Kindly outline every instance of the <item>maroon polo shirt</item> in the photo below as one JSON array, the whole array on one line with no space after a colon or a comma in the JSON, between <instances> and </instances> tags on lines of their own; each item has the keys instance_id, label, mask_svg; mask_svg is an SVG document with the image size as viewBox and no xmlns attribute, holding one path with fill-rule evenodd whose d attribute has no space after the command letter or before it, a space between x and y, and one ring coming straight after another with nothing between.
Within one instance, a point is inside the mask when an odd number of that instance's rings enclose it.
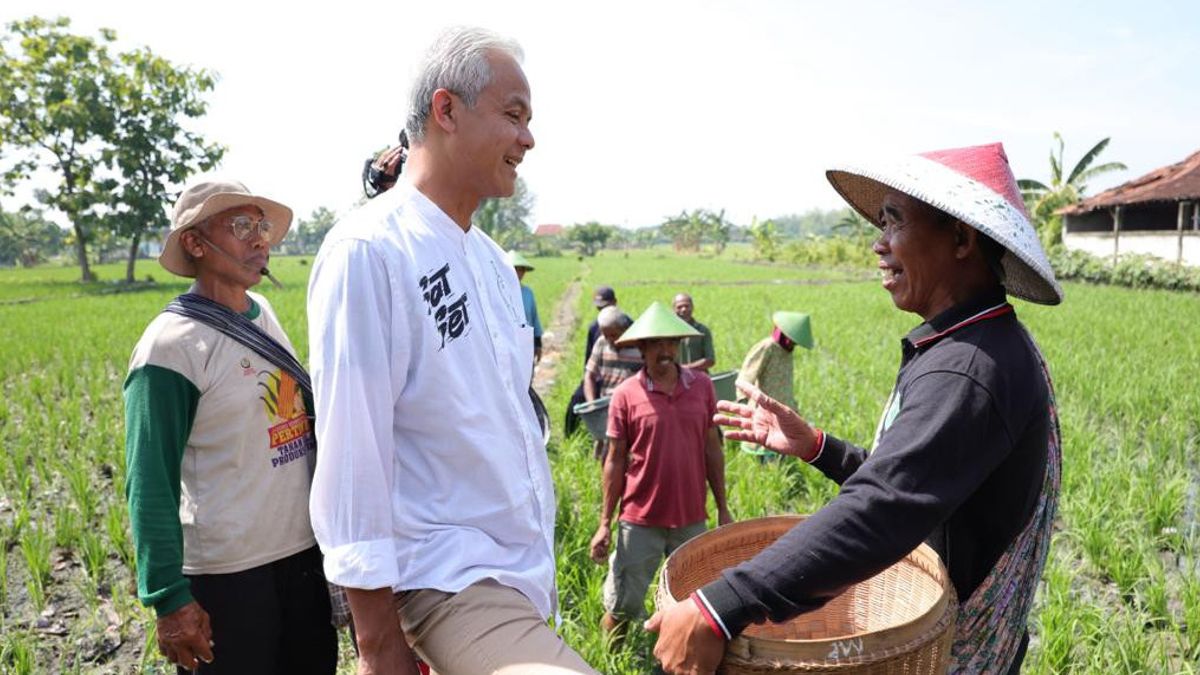
<instances>
[{"instance_id":1,"label":"maroon polo shirt","mask_svg":"<svg viewBox=\"0 0 1200 675\"><path fill-rule=\"evenodd\" d=\"M680 370L679 380L671 394L656 389L644 368L617 386L610 401L607 436L627 442L626 485L621 498L620 521L638 525L675 528L706 520L706 440L716 409L715 392L710 378L704 373L677 366Z\"/></svg>"}]
</instances>

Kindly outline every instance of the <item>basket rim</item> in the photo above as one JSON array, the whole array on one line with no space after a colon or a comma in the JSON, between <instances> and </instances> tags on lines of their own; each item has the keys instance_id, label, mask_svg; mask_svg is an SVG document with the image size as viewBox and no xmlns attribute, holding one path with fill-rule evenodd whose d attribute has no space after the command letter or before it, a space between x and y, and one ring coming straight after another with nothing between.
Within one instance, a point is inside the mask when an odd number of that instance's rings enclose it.
<instances>
[{"instance_id":1,"label":"basket rim","mask_svg":"<svg viewBox=\"0 0 1200 675\"><path fill-rule=\"evenodd\" d=\"M908 559L928 573L941 586L942 592L933 604L916 617L878 630L857 632L832 638L808 639L795 639L739 635L729 642L729 651L779 660L796 659L800 650L810 655L820 652L828 655L830 647L847 641L868 640L873 647L891 651L896 645L928 642L930 636L945 630L944 619L957 604L957 595L944 563L933 549L923 543L900 560ZM680 601L671 591L669 570L673 558L688 546L694 547L709 540L723 539L735 534L776 530L787 531L807 517L799 514L782 514L751 519L728 524L702 533L680 547L669 556L660 573L658 598L665 609Z\"/></svg>"}]
</instances>

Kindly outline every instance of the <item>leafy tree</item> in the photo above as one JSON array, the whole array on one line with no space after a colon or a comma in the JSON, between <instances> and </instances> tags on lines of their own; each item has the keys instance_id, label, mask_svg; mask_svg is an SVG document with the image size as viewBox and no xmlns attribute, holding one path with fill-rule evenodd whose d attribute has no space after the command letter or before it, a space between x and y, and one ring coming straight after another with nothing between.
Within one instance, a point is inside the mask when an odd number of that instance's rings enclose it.
<instances>
[{"instance_id":1,"label":"leafy tree","mask_svg":"<svg viewBox=\"0 0 1200 675\"><path fill-rule=\"evenodd\" d=\"M1054 214L1057 210L1080 201L1086 192L1087 182L1102 174L1128 168L1122 162L1112 162L1091 166L1110 142L1110 138L1104 138L1093 146L1074 166L1069 173L1064 173L1064 141L1059 132L1054 132L1053 136L1058 145L1057 152L1052 148L1050 154L1050 180L1049 185L1033 179L1022 179L1017 181L1024 200L1044 245L1048 248L1060 243L1062 239L1062 217Z\"/></svg>"},{"instance_id":2,"label":"leafy tree","mask_svg":"<svg viewBox=\"0 0 1200 675\"><path fill-rule=\"evenodd\" d=\"M756 257L774 262L779 251L780 239L777 226L774 221L769 219L760 223L755 218L750 227L750 233L753 247Z\"/></svg>"},{"instance_id":3,"label":"leafy tree","mask_svg":"<svg viewBox=\"0 0 1200 675\"><path fill-rule=\"evenodd\" d=\"M502 247L507 249L520 247L526 244L531 236L531 231L528 220L535 202L535 197L528 189L523 179L518 176L513 196L503 198L490 198L483 201L472 217L472 224L482 229Z\"/></svg>"},{"instance_id":4,"label":"leafy tree","mask_svg":"<svg viewBox=\"0 0 1200 675\"><path fill-rule=\"evenodd\" d=\"M8 24L8 32L0 41L0 146L19 153L4 175L6 184L29 178L39 168L56 179L54 188L35 192L40 202L65 214L73 229L71 239L84 282L93 280L87 247L109 234L132 238L131 254L147 228L162 228L167 222L164 207L170 197L172 184L182 183L191 171L213 167L223 150L180 128L178 117L193 118L203 115L207 107L199 95L213 87L213 77L204 72L177 68L145 49L114 55L108 51L116 32L103 28L97 38L70 34L68 18L49 20L35 17ZM126 278L132 279L132 260Z\"/></svg>"},{"instance_id":5,"label":"leafy tree","mask_svg":"<svg viewBox=\"0 0 1200 675\"><path fill-rule=\"evenodd\" d=\"M116 106L105 84L114 65L105 45L115 40L115 32L102 30L99 39L68 34L69 19L49 21L36 17L8 24L9 32L0 42L0 141L5 147L26 151L5 174L7 184L26 177L38 167L51 171L58 180L57 189L39 193L44 204L65 214L73 225L76 254L83 281L93 281L86 250L95 208L106 200L105 187L94 174L99 165L95 155L104 140L114 134Z\"/></svg>"},{"instance_id":6,"label":"leafy tree","mask_svg":"<svg viewBox=\"0 0 1200 675\"><path fill-rule=\"evenodd\" d=\"M299 219L288 235L283 244L284 250L290 254L315 254L329 231L337 221L337 213L323 206L314 210L308 218Z\"/></svg>"},{"instance_id":7,"label":"leafy tree","mask_svg":"<svg viewBox=\"0 0 1200 675\"><path fill-rule=\"evenodd\" d=\"M111 226L118 236L129 238L126 281L132 283L139 245L144 233L165 230L170 224L164 206L175 198L174 186L182 185L194 171L212 169L224 154L224 148L208 142L201 136L182 127L182 118L197 118L206 113L208 104L200 96L214 87L214 76L204 71L175 66L145 48L119 55L119 65L110 76L113 98L120 104L112 146L102 154L112 158L122 178L119 188L110 194Z\"/></svg>"},{"instance_id":8,"label":"leafy tree","mask_svg":"<svg viewBox=\"0 0 1200 675\"><path fill-rule=\"evenodd\" d=\"M722 253L729 242L731 234L732 224L727 221L724 216L724 208L718 213L713 213L709 212L706 221L706 233L715 246L717 254Z\"/></svg>"},{"instance_id":9,"label":"leafy tree","mask_svg":"<svg viewBox=\"0 0 1200 675\"><path fill-rule=\"evenodd\" d=\"M567 229L567 240L574 243L578 244L583 255L594 256L599 249L603 248L612 235L612 228L593 221L583 224L576 224Z\"/></svg>"},{"instance_id":10,"label":"leafy tree","mask_svg":"<svg viewBox=\"0 0 1200 675\"><path fill-rule=\"evenodd\" d=\"M659 235L659 231L657 227L644 227L636 230L632 236L632 241L633 245L642 248L647 248L654 245Z\"/></svg>"},{"instance_id":11,"label":"leafy tree","mask_svg":"<svg viewBox=\"0 0 1200 675\"><path fill-rule=\"evenodd\" d=\"M0 265L11 265L18 264L24 267L30 267L42 262L59 251L63 244L65 233L58 225L45 219L40 211L29 209L23 209L15 213L0 211Z\"/></svg>"},{"instance_id":12,"label":"leafy tree","mask_svg":"<svg viewBox=\"0 0 1200 675\"><path fill-rule=\"evenodd\" d=\"M724 219L724 211L717 213L704 209L696 209L691 211L682 211L679 215L666 219L659 228L661 232L672 239L676 250L685 251L698 251L702 243L707 239L716 245L718 253L722 251L730 239L732 226Z\"/></svg>"},{"instance_id":13,"label":"leafy tree","mask_svg":"<svg viewBox=\"0 0 1200 675\"><path fill-rule=\"evenodd\" d=\"M877 236L878 231L876 227L854 209L848 209L845 214L832 228L832 232L855 238L872 238Z\"/></svg>"}]
</instances>

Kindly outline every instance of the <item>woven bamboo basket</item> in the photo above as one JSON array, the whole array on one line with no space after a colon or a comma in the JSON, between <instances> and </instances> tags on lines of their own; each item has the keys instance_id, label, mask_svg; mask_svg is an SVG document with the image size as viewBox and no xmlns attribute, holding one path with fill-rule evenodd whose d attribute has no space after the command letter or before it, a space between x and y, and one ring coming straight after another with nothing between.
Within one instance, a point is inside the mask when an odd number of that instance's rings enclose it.
<instances>
[{"instance_id":1,"label":"woven bamboo basket","mask_svg":"<svg viewBox=\"0 0 1200 675\"><path fill-rule=\"evenodd\" d=\"M783 623L751 626L729 644L718 673L732 675L807 673L930 675L946 672L957 610L957 599L945 567L933 550L923 544L899 562L869 580L856 584L821 608ZM687 598L694 590L717 578L722 570L751 558L802 520L803 516L777 516L738 522L704 533L678 548L663 567L656 597L656 606L663 609Z\"/></svg>"}]
</instances>

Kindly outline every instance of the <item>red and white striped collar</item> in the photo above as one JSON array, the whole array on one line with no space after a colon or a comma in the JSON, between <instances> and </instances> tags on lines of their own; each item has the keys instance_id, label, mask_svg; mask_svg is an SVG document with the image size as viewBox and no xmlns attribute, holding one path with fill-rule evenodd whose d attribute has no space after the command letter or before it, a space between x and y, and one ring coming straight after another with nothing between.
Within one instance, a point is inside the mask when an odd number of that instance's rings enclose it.
<instances>
[{"instance_id":1,"label":"red and white striped collar","mask_svg":"<svg viewBox=\"0 0 1200 675\"><path fill-rule=\"evenodd\" d=\"M938 317L912 331L906 339L917 349L923 348L967 326L983 321L1015 312L1012 305L1004 301L982 309L943 328L938 329L937 325L942 317Z\"/></svg>"}]
</instances>

